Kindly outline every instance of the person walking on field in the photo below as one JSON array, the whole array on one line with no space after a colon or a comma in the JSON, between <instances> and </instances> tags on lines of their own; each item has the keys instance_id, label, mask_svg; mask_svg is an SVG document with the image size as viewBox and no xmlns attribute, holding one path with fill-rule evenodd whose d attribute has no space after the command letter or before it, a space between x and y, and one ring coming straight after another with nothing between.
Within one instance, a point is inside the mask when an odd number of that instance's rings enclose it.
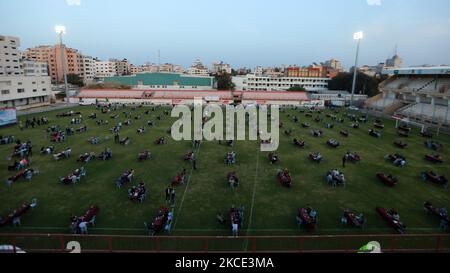
<instances>
[{"instance_id":1,"label":"person walking on field","mask_svg":"<svg viewBox=\"0 0 450 273\"><path fill-rule=\"evenodd\" d=\"M166 199L165 199L168 204L171 200L171 194L172 188L170 186L165 189L165 193Z\"/></svg>"},{"instance_id":2,"label":"person walking on field","mask_svg":"<svg viewBox=\"0 0 450 273\"><path fill-rule=\"evenodd\" d=\"M197 168L197 162L195 157L193 157L192 160L193 169L196 170Z\"/></svg>"},{"instance_id":3,"label":"person walking on field","mask_svg":"<svg viewBox=\"0 0 450 273\"><path fill-rule=\"evenodd\" d=\"M170 197L170 202L173 207L175 204L175 199L176 195L175 188L171 188Z\"/></svg>"}]
</instances>

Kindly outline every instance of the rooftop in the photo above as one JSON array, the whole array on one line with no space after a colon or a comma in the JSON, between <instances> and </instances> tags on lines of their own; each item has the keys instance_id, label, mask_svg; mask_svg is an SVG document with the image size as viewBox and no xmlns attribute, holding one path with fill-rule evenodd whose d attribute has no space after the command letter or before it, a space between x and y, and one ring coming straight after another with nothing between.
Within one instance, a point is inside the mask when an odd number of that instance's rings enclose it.
<instances>
[{"instance_id":1,"label":"rooftop","mask_svg":"<svg viewBox=\"0 0 450 273\"><path fill-rule=\"evenodd\" d=\"M142 81L143 85L167 85L198 86L213 86L214 78L212 77L204 77L188 76L180 74L174 73L141 73L136 75L128 76L121 76L111 77L105 78L105 82L119 82L119 83L133 86L138 85L138 81Z\"/></svg>"}]
</instances>

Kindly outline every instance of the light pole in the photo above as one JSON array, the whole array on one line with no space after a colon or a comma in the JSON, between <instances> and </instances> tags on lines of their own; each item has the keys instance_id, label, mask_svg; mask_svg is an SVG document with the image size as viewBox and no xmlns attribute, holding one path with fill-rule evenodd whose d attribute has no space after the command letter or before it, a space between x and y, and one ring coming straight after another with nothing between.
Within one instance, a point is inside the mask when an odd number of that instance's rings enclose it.
<instances>
[{"instance_id":1,"label":"light pole","mask_svg":"<svg viewBox=\"0 0 450 273\"><path fill-rule=\"evenodd\" d=\"M62 37L65 33L66 35L66 30L65 26L58 25L56 26L55 27L55 31L58 35L59 39L60 50L61 54L61 62L63 69L63 73L65 88L65 92L67 103L69 103L69 93L67 77L67 70L65 62L64 53L63 49L65 48L62 39Z\"/></svg>"},{"instance_id":2,"label":"light pole","mask_svg":"<svg viewBox=\"0 0 450 273\"><path fill-rule=\"evenodd\" d=\"M357 73L357 69L359 54L360 42L363 38L364 35L362 31L360 31L355 33L354 34L354 40L357 40L357 45L356 56L355 60L354 71L352 87L351 99L350 106L353 106L354 96L356 85Z\"/></svg>"}]
</instances>

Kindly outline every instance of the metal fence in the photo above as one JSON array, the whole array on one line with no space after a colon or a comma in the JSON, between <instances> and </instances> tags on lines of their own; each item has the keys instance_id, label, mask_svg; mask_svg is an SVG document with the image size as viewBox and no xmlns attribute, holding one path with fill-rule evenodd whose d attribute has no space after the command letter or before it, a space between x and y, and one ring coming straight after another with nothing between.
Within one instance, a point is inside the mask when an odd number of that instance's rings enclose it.
<instances>
[{"instance_id":1,"label":"metal fence","mask_svg":"<svg viewBox=\"0 0 450 273\"><path fill-rule=\"evenodd\" d=\"M256 253L306 253L310 252L349 253L357 252L360 247L371 241L376 241L380 243L382 252L408 253L419 252L450 253L450 234L415 234L393 235L351 235L307 236L244 236L240 237L212 236L158 236L154 237L142 236L96 235L41 234L0 234L0 246L9 246L10 252L53 252L66 253L74 250L69 246L79 244L81 253L157 253L178 252L201 253L229 252Z\"/></svg>"}]
</instances>

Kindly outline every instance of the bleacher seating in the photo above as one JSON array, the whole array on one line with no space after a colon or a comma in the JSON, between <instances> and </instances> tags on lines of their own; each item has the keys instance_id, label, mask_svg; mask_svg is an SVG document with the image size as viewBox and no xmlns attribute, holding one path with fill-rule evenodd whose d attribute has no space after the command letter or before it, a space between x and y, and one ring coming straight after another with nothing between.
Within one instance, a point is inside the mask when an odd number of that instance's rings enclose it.
<instances>
[{"instance_id":1,"label":"bleacher seating","mask_svg":"<svg viewBox=\"0 0 450 273\"><path fill-rule=\"evenodd\" d=\"M386 89L400 89L404 87L407 87L409 82L409 78L407 77L398 77L390 82L383 87Z\"/></svg>"},{"instance_id":2,"label":"bleacher seating","mask_svg":"<svg viewBox=\"0 0 450 273\"><path fill-rule=\"evenodd\" d=\"M400 114L407 116L420 117L422 117L428 120L432 120L433 118L433 106L430 104L421 103L417 103L401 111L400 110ZM450 112L448 117L446 117L448 107L441 105L436 105L436 111L435 109L434 119L435 121L439 121L447 123L450 122ZM423 111L422 109L423 106Z\"/></svg>"}]
</instances>

